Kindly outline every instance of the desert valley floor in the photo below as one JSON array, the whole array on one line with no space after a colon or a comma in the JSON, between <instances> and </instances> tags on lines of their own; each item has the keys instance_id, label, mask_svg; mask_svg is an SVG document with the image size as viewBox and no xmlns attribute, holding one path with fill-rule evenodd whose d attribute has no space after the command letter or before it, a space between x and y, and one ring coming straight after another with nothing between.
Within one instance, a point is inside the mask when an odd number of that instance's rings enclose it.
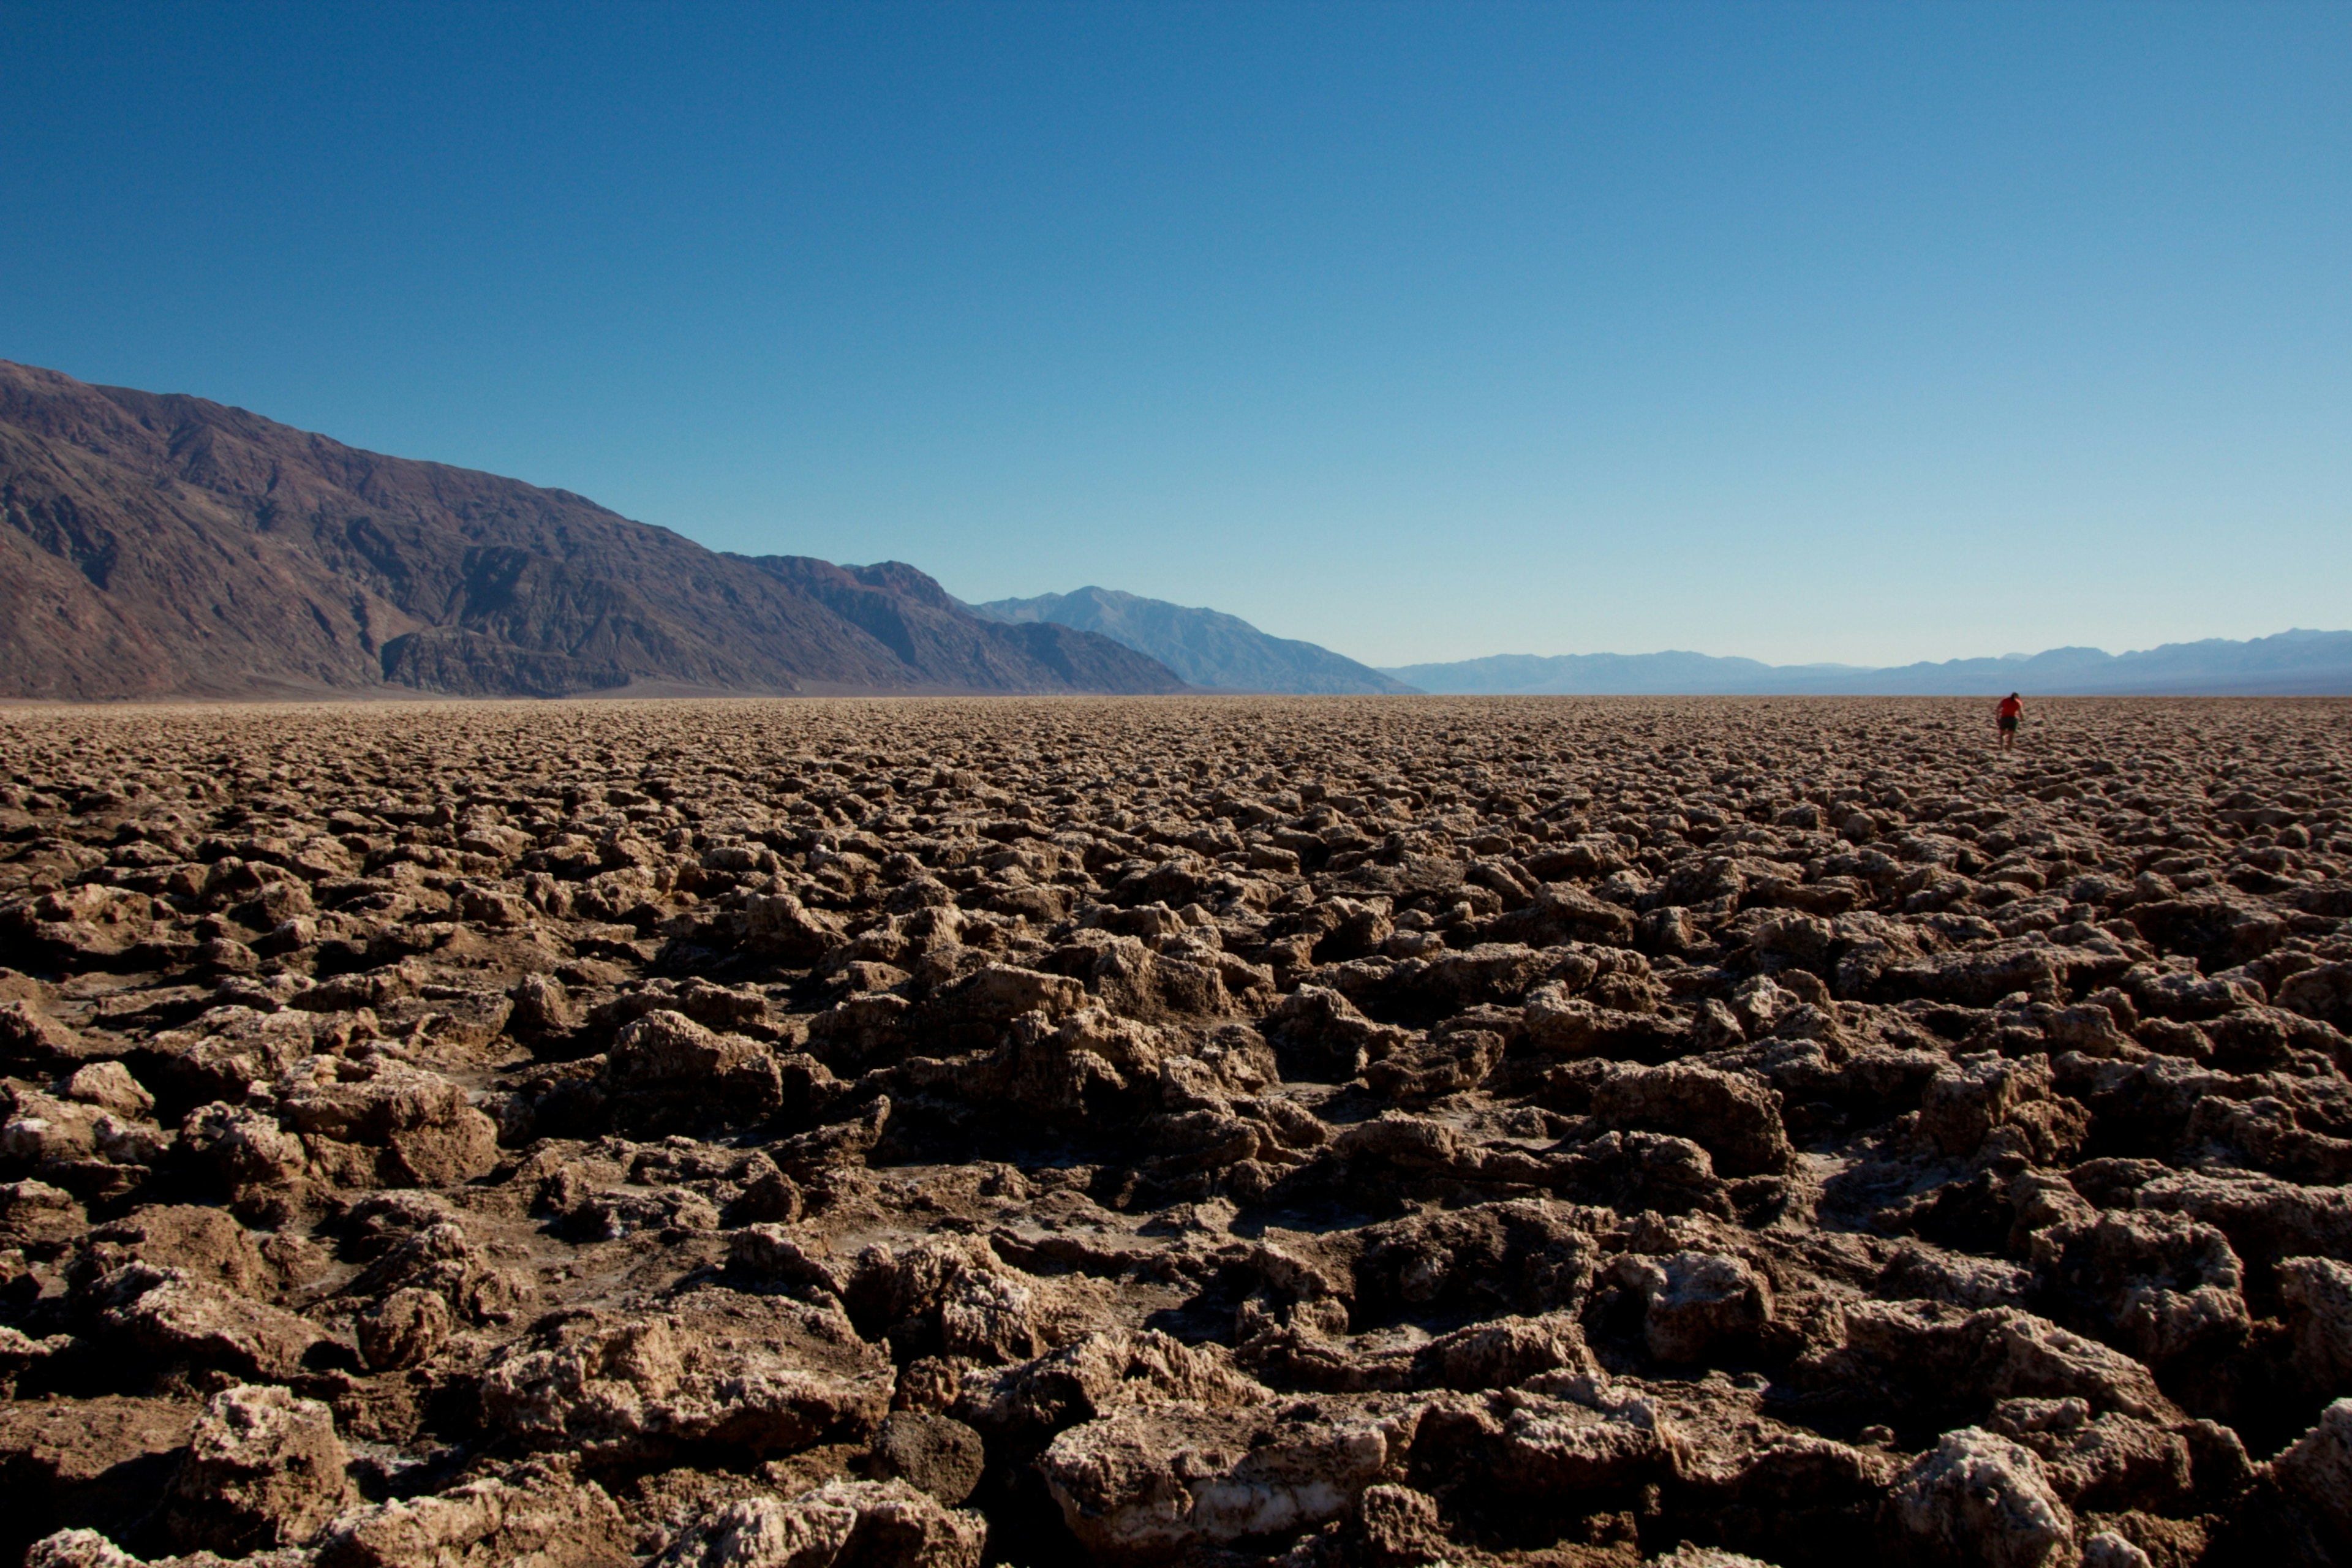
<instances>
[{"instance_id":1,"label":"desert valley floor","mask_svg":"<svg viewBox=\"0 0 2352 1568\"><path fill-rule=\"evenodd\" d=\"M756 1568L1007 1563L2096 1564L2352 1562L2352 702L2038 701L2015 754L1993 752L1988 704L1936 700L1143 700L431 704L0 711L0 1562L89 1568L139 1562Z\"/></svg>"}]
</instances>

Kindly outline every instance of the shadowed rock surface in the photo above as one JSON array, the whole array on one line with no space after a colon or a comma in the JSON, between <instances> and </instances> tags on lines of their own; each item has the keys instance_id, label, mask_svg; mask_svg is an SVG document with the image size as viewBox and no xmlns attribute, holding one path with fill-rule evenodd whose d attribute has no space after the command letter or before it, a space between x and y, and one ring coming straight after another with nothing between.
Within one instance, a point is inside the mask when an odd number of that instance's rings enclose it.
<instances>
[{"instance_id":1,"label":"shadowed rock surface","mask_svg":"<svg viewBox=\"0 0 2352 1568\"><path fill-rule=\"evenodd\" d=\"M1112 640L1056 625L1010 626L971 614L920 572L896 563L854 568L795 556L751 559L713 552L669 531L628 521L575 494L466 469L380 456L198 398L89 385L52 372L0 361L0 697L72 699L419 690L465 696L548 696L614 689L805 691L1168 692L1183 683L1160 665Z\"/></svg>"},{"instance_id":2,"label":"shadowed rock surface","mask_svg":"<svg viewBox=\"0 0 2352 1568\"><path fill-rule=\"evenodd\" d=\"M2049 702L2033 747L1995 757L1976 707L1951 703L1183 700L459 704L0 711L0 1560L58 1568L1082 1563L1486 1564L2321 1564L2352 1560L2352 710L2340 703Z\"/></svg>"}]
</instances>

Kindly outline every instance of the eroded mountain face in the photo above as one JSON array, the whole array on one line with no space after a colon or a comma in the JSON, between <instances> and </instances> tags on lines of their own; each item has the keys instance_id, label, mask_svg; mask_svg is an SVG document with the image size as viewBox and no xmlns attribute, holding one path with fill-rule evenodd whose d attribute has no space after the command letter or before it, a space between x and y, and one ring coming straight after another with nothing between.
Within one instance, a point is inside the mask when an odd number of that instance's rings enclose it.
<instances>
[{"instance_id":1,"label":"eroded mountain face","mask_svg":"<svg viewBox=\"0 0 2352 1568\"><path fill-rule=\"evenodd\" d=\"M2351 1532L2352 1100L2352 824L2346 706L2055 702L2008 760L1976 706L1937 702L1174 702L763 703L6 712L0 804L0 1551L51 1568L146 1560L306 1564L1470 1563L2340 1562Z\"/></svg>"},{"instance_id":2,"label":"eroded mountain face","mask_svg":"<svg viewBox=\"0 0 2352 1568\"><path fill-rule=\"evenodd\" d=\"M204 399L95 385L0 359L0 699L73 700L366 695L403 689L466 697L553 697L635 686L652 696L689 689L792 694L908 691L1171 693L1184 688L1172 672L1115 641L1068 626L1006 626L973 615L926 575L898 562L847 567L809 558L718 554L670 531L633 521L575 494L486 473L374 454Z\"/></svg>"}]
</instances>

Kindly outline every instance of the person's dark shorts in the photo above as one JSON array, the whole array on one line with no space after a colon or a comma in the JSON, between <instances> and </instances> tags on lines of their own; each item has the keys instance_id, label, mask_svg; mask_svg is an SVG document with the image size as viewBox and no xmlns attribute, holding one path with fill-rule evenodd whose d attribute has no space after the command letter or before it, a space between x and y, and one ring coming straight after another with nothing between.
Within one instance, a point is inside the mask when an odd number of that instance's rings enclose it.
<instances>
[{"instance_id":1,"label":"person's dark shorts","mask_svg":"<svg viewBox=\"0 0 2352 1568\"><path fill-rule=\"evenodd\" d=\"M2019 719L2015 716L2002 716L1998 719L1999 729L2003 731L2014 731L2018 727Z\"/></svg>"}]
</instances>

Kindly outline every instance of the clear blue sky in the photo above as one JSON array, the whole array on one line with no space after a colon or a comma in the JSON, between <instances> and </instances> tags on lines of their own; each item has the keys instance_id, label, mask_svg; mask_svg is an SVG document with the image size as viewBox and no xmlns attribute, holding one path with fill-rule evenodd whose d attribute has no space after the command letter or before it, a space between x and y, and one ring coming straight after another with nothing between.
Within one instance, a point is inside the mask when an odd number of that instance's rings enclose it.
<instances>
[{"instance_id":1,"label":"clear blue sky","mask_svg":"<svg viewBox=\"0 0 2352 1568\"><path fill-rule=\"evenodd\" d=\"M366 447L555 483L722 549L912 561L969 599L1102 584L1223 609L1380 664L1515 652L1696 650L1864 663L2352 626L2352 5L181 5L0 3L0 354L99 381L206 395Z\"/></svg>"}]
</instances>

